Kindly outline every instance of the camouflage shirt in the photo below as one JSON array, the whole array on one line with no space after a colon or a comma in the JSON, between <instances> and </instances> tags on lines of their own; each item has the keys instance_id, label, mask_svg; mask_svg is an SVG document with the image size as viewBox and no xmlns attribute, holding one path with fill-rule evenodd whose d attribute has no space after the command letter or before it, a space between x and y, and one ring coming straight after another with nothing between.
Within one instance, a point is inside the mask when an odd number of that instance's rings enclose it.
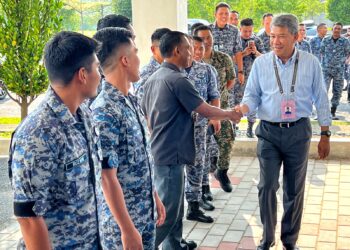
<instances>
[{"instance_id":1,"label":"camouflage shirt","mask_svg":"<svg viewBox=\"0 0 350 250\"><path fill-rule=\"evenodd\" d=\"M143 67L142 68L140 71L140 80L134 85L135 89L135 95L141 100L143 96L144 92L143 86L148 79L160 66L160 64L155 60L153 56L152 56L149 63Z\"/></svg>"},{"instance_id":2,"label":"camouflage shirt","mask_svg":"<svg viewBox=\"0 0 350 250\"><path fill-rule=\"evenodd\" d=\"M264 32L257 36L261 39L261 40L263 43L265 52L267 53L271 51L270 41L270 37L266 32L265 30Z\"/></svg>"},{"instance_id":3,"label":"camouflage shirt","mask_svg":"<svg viewBox=\"0 0 350 250\"><path fill-rule=\"evenodd\" d=\"M321 54L320 52L322 40L324 38L318 37L320 36L316 36L312 38L311 38L309 43L310 43L312 54L317 57L320 62L321 62Z\"/></svg>"},{"instance_id":4,"label":"camouflage shirt","mask_svg":"<svg viewBox=\"0 0 350 250\"><path fill-rule=\"evenodd\" d=\"M208 25L212 28L213 39L214 37L214 42L213 47L215 51L219 51L227 54L231 56L231 57L235 55L237 52L241 52L242 51L242 47L240 39L239 31L235 26L227 24L224 28L219 28L216 23Z\"/></svg>"},{"instance_id":5,"label":"camouflage shirt","mask_svg":"<svg viewBox=\"0 0 350 250\"><path fill-rule=\"evenodd\" d=\"M216 70L218 74L219 80L219 89L221 98L220 99L222 108L227 108L228 106L228 98L227 81L232 80L234 80L236 76L235 75L234 68L232 60L227 54L217 51L213 50L212 54L210 59L204 59L205 62L213 66Z\"/></svg>"},{"instance_id":6,"label":"camouflage shirt","mask_svg":"<svg viewBox=\"0 0 350 250\"><path fill-rule=\"evenodd\" d=\"M108 82L104 81L101 92L91 106L94 122L98 127L100 131L100 137L103 157L102 168L105 169L117 168L117 177L123 191L125 202L130 216L134 223L136 228L140 228L154 219L153 182L153 164L146 136L146 122L137 101L135 97L130 95L126 96ZM115 238L115 234L120 234L118 227L108 207L104 207L105 220L103 222L104 226L103 230L106 234L104 238L103 245L108 249L113 249Z\"/></svg>"},{"instance_id":7,"label":"camouflage shirt","mask_svg":"<svg viewBox=\"0 0 350 250\"><path fill-rule=\"evenodd\" d=\"M202 98L207 102L209 102L215 99L219 99L220 95L218 89L218 76L216 70L211 65L204 63L193 61L192 66L188 69L186 69L188 78L193 82L196 89L199 93ZM206 125L208 120L204 117L199 115L197 120L196 125Z\"/></svg>"},{"instance_id":8,"label":"camouflage shirt","mask_svg":"<svg viewBox=\"0 0 350 250\"><path fill-rule=\"evenodd\" d=\"M320 50L322 58L322 66L323 70L338 68L339 69L344 69L345 65L346 58L350 55L350 44L349 40L343 37L341 37L335 41L333 40L332 36L329 36L324 38L321 44L321 48Z\"/></svg>"},{"instance_id":9,"label":"camouflage shirt","mask_svg":"<svg viewBox=\"0 0 350 250\"><path fill-rule=\"evenodd\" d=\"M89 111L83 104L77 110L78 119L73 116L67 107L50 87L45 98L35 111L31 112L15 133L11 147L10 160L12 157L12 164L10 170L10 175L14 192L14 206L21 209L15 216L22 217L44 217L53 249L97 249L99 238L99 222L101 222L101 208L106 205L102 192L101 183L101 166L102 154L98 138L98 131L96 127L92 126ZM21 249L25 249L24 242L20 241Z\"/></svg>"},{"instance_id":10,"label":"camouflage shirt","mask_svg":"<svg viewBox=\"0 0 350 250\"><path fill-rule=\"evenodd\" d=\"M245 79L245 82L247 82L253 63L256 58L256 56L252 54L244 57L243 58L243 67ZM263 54L264 53L266 53L263 43L261 39L254 35L251 38L247 39L245 39L241 38L241 39L243 50L248 46L248 42L251 40L253 40L258 51Z\"/></svg>"},{"instance_id":11,"label":"camouflage shirt","mask_svg":"<svg viewBox=\"0 0 350 250\"><path fill-rule=\"evenodd\" d=\"M305 39L300 42L297 41L295 44L295 47L300 50L310 53L312 53L311 47L310 43L306 40Z\"/></svg>"}]
</instances>

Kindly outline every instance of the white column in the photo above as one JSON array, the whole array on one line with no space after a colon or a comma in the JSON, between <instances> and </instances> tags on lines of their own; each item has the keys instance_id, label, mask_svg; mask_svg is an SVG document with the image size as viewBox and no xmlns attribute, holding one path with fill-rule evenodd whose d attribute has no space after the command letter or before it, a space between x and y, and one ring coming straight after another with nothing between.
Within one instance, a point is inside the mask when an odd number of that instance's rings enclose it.
<instances>
[{"instance_id":1,"label":"white column","mask_svg":"<svg viewBox=\"0 0 350 250\"><path fill-rule=\"evenodd\" d=\"M155 29L160 28L167 28L180 31L187 33L187 0L132 0L132 10L133 26L135 30L136 38L135 42L139 50L139 56L141 60L141 65L146 64L152 54L150 49L151 43L151 36Z\"/></svg>"}]
</instances>

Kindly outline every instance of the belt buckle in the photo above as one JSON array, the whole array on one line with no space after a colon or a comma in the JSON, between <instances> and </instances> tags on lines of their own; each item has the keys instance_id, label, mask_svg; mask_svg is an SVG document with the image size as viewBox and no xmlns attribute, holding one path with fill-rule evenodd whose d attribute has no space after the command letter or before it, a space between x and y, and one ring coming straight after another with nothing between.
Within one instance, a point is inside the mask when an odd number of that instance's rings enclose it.
<instances>
[{"instance_id":1,"label":"belt buckle","mask_svg":"<svg viewBox=\"0 0 350 250\"><path fill-rule=\"evenodd\" d=\"M290 123L280 123L279 126L281 128L290 128Z\"/></svg>"}]
</instances>

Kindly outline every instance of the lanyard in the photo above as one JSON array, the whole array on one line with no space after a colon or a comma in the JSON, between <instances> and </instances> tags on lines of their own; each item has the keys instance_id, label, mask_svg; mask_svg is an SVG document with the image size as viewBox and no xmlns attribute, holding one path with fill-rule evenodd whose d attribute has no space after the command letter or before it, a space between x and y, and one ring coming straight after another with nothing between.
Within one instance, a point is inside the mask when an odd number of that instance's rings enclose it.
<instances>
[{"instance_id":1,"label":"lanyard","mask_svg":"<svg viewBox=\"0 0 350 250\"><path fill-rule=\"evenodd\" d=\"M295 90L296 78L298 67L299 56L299 52L297 51L296 57L294 65L294 69L292 83L290 92L293 93L294 93ZM282 96L284 92L281 81L279 75L276 60L274 55L273 57L273 62L276 79L278 84L279 90Z\"/></svg>"}]
</instances>

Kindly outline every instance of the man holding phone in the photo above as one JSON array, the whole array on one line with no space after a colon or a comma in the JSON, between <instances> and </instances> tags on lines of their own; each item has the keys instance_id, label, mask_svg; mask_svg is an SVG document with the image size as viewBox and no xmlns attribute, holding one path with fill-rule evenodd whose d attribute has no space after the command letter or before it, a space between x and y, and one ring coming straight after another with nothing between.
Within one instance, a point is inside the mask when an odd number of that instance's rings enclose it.
<instances>
[{"instance_id":1,"label":"man holding phone","mask_svg":"<svg viewBox=\"0 0 350 250\"><path fill-rule=\"evenodd\" d=\"M259 38L253 34L253 20L249 18L242 20L240 24L240 31L241 41L243 49L243 65L244 75L245 81L240 84L235 84L234 89L234 104L237 105L242 101L247 80L253 64L254 60L258 57L265 52L263 43L260 38ZM247 117L248 121L248 126L246 134L247 138L254 138L253 130L253 126L256 120L256 114L252 113Z\"/></svg>"}]
</instances>

